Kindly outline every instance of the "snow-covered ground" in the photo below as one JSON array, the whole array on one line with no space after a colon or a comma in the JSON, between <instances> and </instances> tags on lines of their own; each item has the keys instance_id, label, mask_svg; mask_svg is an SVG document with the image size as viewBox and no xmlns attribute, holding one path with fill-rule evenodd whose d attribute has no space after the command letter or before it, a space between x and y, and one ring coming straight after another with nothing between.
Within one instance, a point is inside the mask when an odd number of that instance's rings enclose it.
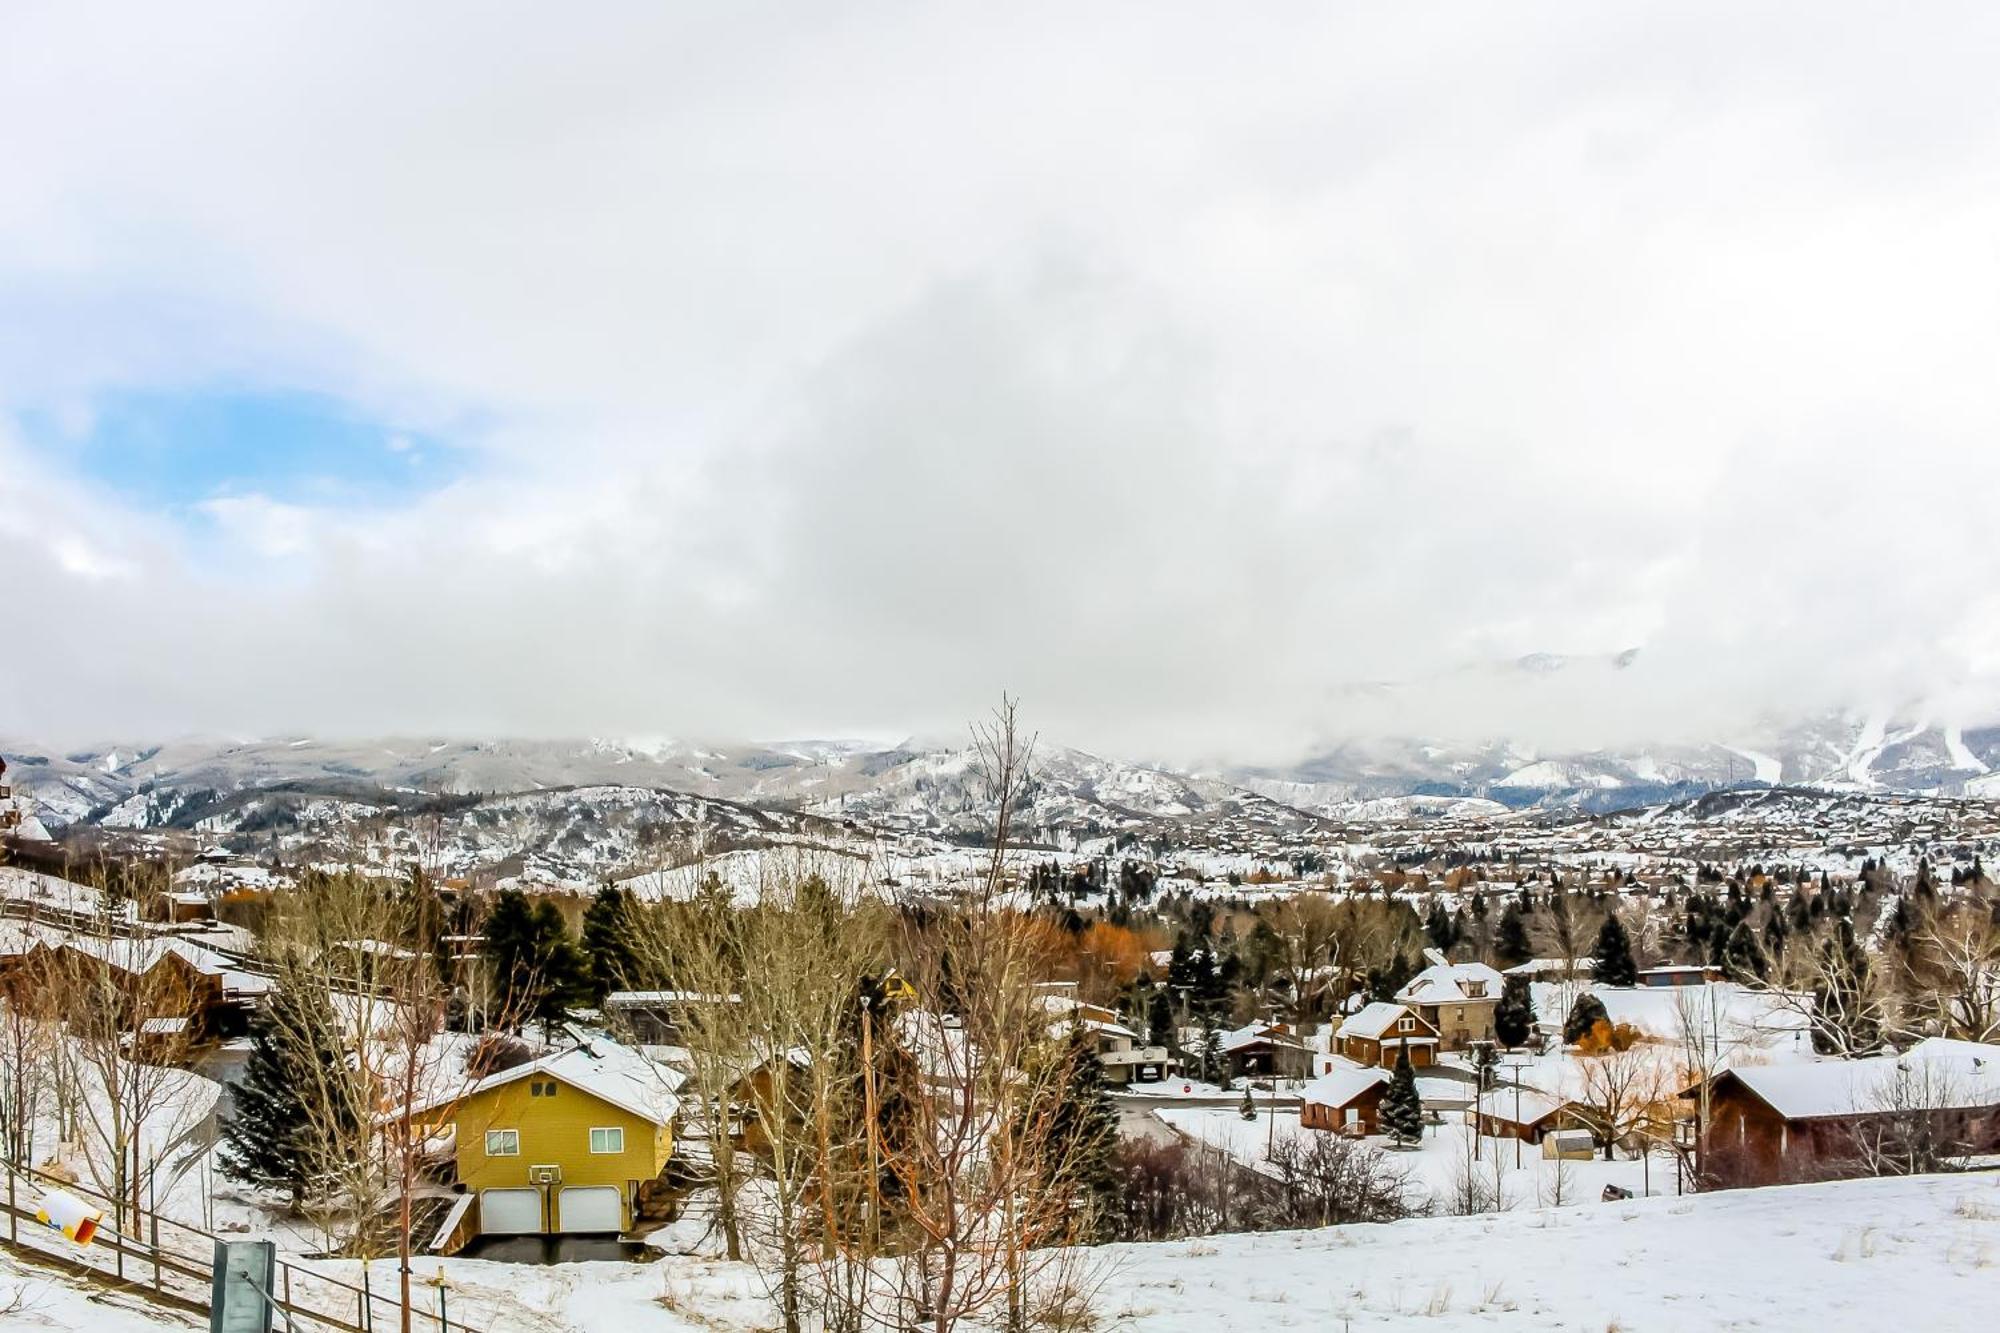
<instances>
[{"instance_id":1,"label":"snow-covered ground","mask_svg":"<svg viewBox=\"0 0 2000 1333\"><path fill-rule=\"evenodd\" d=\"M1494 1330L1550 1329L1666 1333L1705 1328L1811 1333L1870 1328L1923 1329L1930 1333L1992 1329L2000 1301L2000 1176L1980 1175L1879 1180L1643 1200L1577 1208L1206 1239L1174 1244L1110 1247L1105 1312L1136 1333L1209 1333L1218 1328Z\"/></svg>"},{"instance_id":2,"label":"snow-covered ground","mask_svg":"<svg viewBox=\"0 0 2000 1333\"><path fill-rule=\"evenodd\" d=\"M1234 1109L1214 1107L1168 1107L1154 1113L1178 1133L1223 1152L1252 1169L1262 1169L1270 1145L1298 1136L1312 1136L1324 1132L1301 1127L1297 1110L1280 1109L1274 1113L1260 1109L1255 1120L1246 1120ZM1374 1150L1382 1152L1387 1166L1405 1172L1438 1212L1450 1211L1459 1180L1466 1175L1471 1127L1449 1114L1444 1124L1427 1126L1423 1140L1411 1150L1394 1150L1380 1137L1364 1141ZM1477 1138L1478 1163L1474 1168L1482 1188L1490 1193L1497 1178L1501 1210L1533 1209L1555 1202L1558 1164L1541 1156L1537 1144L1521 1143L1517 1157L1514 1140L1481 1136ZM1616 1184L1637 1194L1672 1195L1675 1190L1674 1164L1665 1154L1643 1160L1604 1161L1600 1155L1591 1161L1562 1162L1561 1200L1566 1205L1597 1202L1606 1184Z\"/></svg>"},{"instance_id":3,"label":"snow-covered ground","mask_svg":"<svg viewBox=\"0 0 2000 1333\"><path fill-rule=\"evenodd\" d=\"M1814 1333L1866 1328L1906 1328L1938 1333L1991 1329L2000 1297L2000 1175L1871 1180L1321 1230L1222 1236L1173 1243L1109 1246L1090 1253L1099 1287L1100 1325L1146 1333L1212 1333L1216 1328L1272 1329L1568 1330L1670 1333L1699 1328ZM494 1333L577 1333L617 1328L746 1330L770 1326L774 1316L760 1280L747 1266L717 1260L669 1258L654 1264L588 1263L543 1267L457 1259L419 1264L426 1299L441 1278L453 1312ZM25 1282L32 1308L7 1326L113 1333L186 1326L13 1265L0 1255L0 1298Z\"/></svg>"}]
</instances>

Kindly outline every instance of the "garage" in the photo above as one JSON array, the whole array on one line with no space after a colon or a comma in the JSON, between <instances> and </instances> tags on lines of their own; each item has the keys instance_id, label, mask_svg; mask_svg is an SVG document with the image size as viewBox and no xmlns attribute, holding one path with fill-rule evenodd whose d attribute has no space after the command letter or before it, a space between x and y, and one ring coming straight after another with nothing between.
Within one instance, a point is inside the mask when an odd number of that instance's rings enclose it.
<instances>
[{"instance_id":1,"label":"garage","mask_svg":"<svg viewBox=\"0 0 2000 1333\"><path fill-rule=\"evenodd\" d=\"M559 1230L565 1234L617 1233L623 1230L622 1205L622 1191L616 1186L574 1186L562 1188L559 1197Z\"/></svg>"},{"instance_id":2,"label":"garage","mask_svg":"<svg viewBox=\"0 0 2000 1333\"><path fill-rule=\"evenodd\" d=\"M480 1195L480 1233L491 1235L537 1234L543 1231L541 1193L536 1188L485 1189Z\"/></svg>"}]
</instances>

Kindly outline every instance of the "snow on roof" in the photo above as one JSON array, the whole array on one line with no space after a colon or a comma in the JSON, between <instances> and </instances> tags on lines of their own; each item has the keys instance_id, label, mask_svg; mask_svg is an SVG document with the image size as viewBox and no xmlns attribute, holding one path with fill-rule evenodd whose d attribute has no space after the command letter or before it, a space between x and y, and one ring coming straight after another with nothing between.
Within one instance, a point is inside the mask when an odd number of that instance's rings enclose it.
<instances>
[{"instance_id":1,"label":"snow on roof","mask_svg":"<svg viewBox=\"0 0 2000 1333\"><path fill-rule=\"evenodd\" d=\"M1418 974L1396 994L1396 1000L1434 1004L1472 999L1497 1001L1504 979L1498 971L1480 962L1435 963ZM1476 983L1483 992L1476 996L1468 994L1468 983Z\"/></svg>"},{"instance_id":2,"label":"snow on roof","mask_svg":"<svg viewBox=\"0 0 2000 1333\"><path fill-rule=\"evenodd\" d=\"M170 954L178 956L200 974L219 977L231 970L229 961L218 954L184 940L151 938L106 938L90 936L68 936L61 941L61 945L86 956L95 958L118 970L138 974L148 973Z\"/></svg>"},{"instance_id":3,"label":"snow on roof","mask_svg":"<svg viewBox=\"0 0 2000 1333\"><path fill-rule=\"evenodd\" d=\"M1885 1113L1900 1109L1931 1110L1972 1109L2000 1105L2000 1045L1932 1038L1919 1042L1904 1053L1847 1060L1738 1067L1728 1072L1788 1121Z\"/></svg>"},{"instance_id":4,"label":"snow on roof","mask_svg":"<svg viewBox=\"0 0 2000 1333\"><path fill-rule=\"evenodd\" d=\"M1338 1108L1344 1107L1375 1086L1387 1083L1391 1077L1388 1071L1375 1067L1337 1066L1305 1085L1302 1094L1303 1103Z\"/></svg>"},{"instance_id":5,"label":"snow on roof","mask_svg":"<svg viewBox=\"0 0 2000 1333\"><path fill-rule=\"evenodd\" d=\"M1532 1125L1561 1109L1569 1101L1531 1088L1496 1088L1480 1096L1477 1103L1479 1113L1491 1119L1519 1124Z\"/></svg>"},{"instance_id":6,"label":"snow on roof","mask_svg":"<svg viewBox=\"0 0 2000 1333\"><path fill-rule=\"evenodd\" d=\"M686 1003L740 1003L741 997L733 993L727 995L669 989L665 990L627 990L610 992L606 998L606 1007L626 1007L646 1005L664 1005Z\"/></svg>"},{"instance_id":7,"label":"snow on roof","mask_svg":"<svg viewBox=\"0 0 2000 1333\"><path fill-rule=\"evenodd\" d=\"M411 1109L419 1112L462 1100L533 1076L553 1079L658 1125L667 1125L680 1106L676 1093L685 1081L685 1076L665 1065L657 1064L639 1051L595 1035L572 1046L478 1080L462 1090L430 1100Z\"/></svg>"},{"instance_id":8,"label":"snow on roof","mask_svg":"<svg viewBox=\"0 0 2000 1333\"><path fill-rule=\"evenodd\" d=\"M1409 1013L1405 1005L1393 1002L1375 1001L1343 1021L1338 1030L1337 1037L1377 1040L1401 1018ZM1423 1023L1420 1017L1416 1021Z\"/></svg>"},{"instance_id":9,"label":"snow on roof","mask_svg":"<svg viewBox=\"0 0 2000 1333\"><path fill-rule=\"evenodd\" d=\"M1582 973L1593 972L1596 965L1594 958L1582 957L1572 961L1560 958L1534 958L1504 970L1504 976L1526 976L1532 978L1547 973L1562 973L1567 972Z\"/></svg>"},{"instance_id":10,"label":"snow on roof","mask_svg":"<svg viewBox=\"0 0 2000 1333\"><path fill-rule=\"evenodd\" d=\"M1220 1045L1225 1052L1238 1050L1260 1042L1304 1046L1294 1034L1280 1030L1279 1025L1259 1019L1223 1035Z\"/></svg>"}]
</instances>

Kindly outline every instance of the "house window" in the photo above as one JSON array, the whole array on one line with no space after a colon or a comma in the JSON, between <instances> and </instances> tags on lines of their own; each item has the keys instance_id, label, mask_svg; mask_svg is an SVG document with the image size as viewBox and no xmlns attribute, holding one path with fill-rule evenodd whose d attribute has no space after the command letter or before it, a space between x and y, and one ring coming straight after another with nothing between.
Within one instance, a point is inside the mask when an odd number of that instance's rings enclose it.
<instances>
[{"instance_id":1,"label":"house window","mask_svg":"<svg viewBox=\"0 0 2000 1333\"><path fill-rule=\"evenodd\" d=\"M556 1093L557 1083L551 1080L547 1081L537 1080L531 1082L531 1097L553 1097Z\"/></svg>"},{"instance_id":2,"label":"house window","mask_svg":"<svg viewBox=\"0 0 2000 1333\"><path fill-rule=\"evenodd\" d=\"M1456 1020L1462 1024L1466 1018L1466 1011L1462 1006L1456 1010Z\"/></svg>"},{"instance_id":3,"label":"house window","mask_svg":"<svg viewBox=\"0 0 2000 1333\"><path fill-rule=\"evenodd\" d=\"M505 1130L488 1130L485 1135L485 1149L487 1157L510 1157L519 1155L519 1145L518 1130L507 1129Z\"/></svg>"},{"instance_id":4,"label":"house window","mask_svg":"<svg viewBox=\"0 0 2000 1333\"><path fill-rule=\"evenodd\" d=\"M1468 998L1483 998L1486 986L1485 981L1469 981L1464 984Z\"/></svg>"},{"instance_id":5,"label":"house window","mask_svg":"<svg viewBox=\"0 0 2000 1333\"><path fill-rule=\"evenodd\" d=\"M623 1133L622 1127L592 1128L589 1132L589 1149L592 1154L615 1154L624 1152Z\"/></svg>"},{"instance_id":6,"label":"house window","mask_svg":"<svg viewBox=\"0 0 2000 1333\"><path fill-rule=\"evenodd\" d=\"M1409 1016L1404 1016L1398 1020L1398 1030L1405 1033L1414 1031L1415 1027L1415 1019Z\"/></svg>"}]
</instances>

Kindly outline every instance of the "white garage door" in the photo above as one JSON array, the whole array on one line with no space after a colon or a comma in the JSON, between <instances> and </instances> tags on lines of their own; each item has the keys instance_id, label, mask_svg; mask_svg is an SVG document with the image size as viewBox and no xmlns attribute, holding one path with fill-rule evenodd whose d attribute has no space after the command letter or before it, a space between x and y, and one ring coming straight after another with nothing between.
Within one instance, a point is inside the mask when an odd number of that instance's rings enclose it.
<instances>
[{"instance_id":1,"label":"white garage door","mask_svg":"<svg viewBox=\"0 0 2000 1333\"><path fill-rule=\"evenodd\" d=\"M616 1187L605 1186L583 1187L563 1187L559 1197L559 1229L565 1233L616 1233L622 1229L622 1191Z\"/></svg>"},{"instance_id":2,"label":"white garage door","mask_svg":"<svg viewBox=\"0 0 2000 1333\"><path fill-rule=\"evenodd\" d=\"M542 1232L541 1197L537 1189L485 1189L480 1196L480 1229L482 1234L533 1234Z\"/></svg>"}]
</instances>

